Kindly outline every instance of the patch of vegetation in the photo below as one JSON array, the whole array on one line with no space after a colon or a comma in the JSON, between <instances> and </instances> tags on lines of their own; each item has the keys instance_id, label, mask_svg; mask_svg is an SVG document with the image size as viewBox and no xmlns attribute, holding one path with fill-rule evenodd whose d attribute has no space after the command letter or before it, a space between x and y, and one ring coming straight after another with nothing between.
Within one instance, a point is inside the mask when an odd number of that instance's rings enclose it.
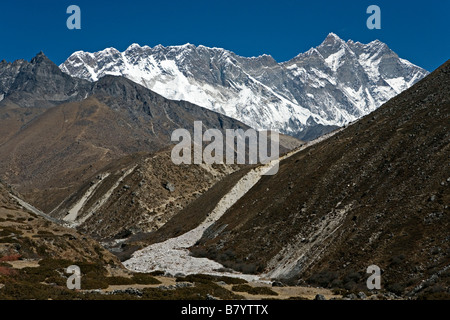
<instances>
[{"instance_id":1,"label":"patch of vegetation","mask_svg":"<svg viewBox=\"0 0 450 320\"><path fill-rule=\"evenodd\" d=\"M220 299L229 300L239 300L245 298L232 292L220 286L213 282L208 282L206 281L202 283L198 282L197 281L194 287L179 288L175 290L163 290L156 288L146 288L143 290L144 294L142 298L149 300L206 300L208 296L212 296Z\"/></svg>"},{"instance_id":2,"label":"patch of vegetation","mask_svg":"<svg viewBox=\"0 0 450 320\"><path fill-rule=\"evenodd\" d=\"M319 273L312 275L306 282L312 285L321 287L326 288L332 287L332 284L336 285L336 280L338 279L338 275L337 272L329 271L330 270L326 270Z\"/></svg>"},{"instance_id":3,"label":"patch of vegetation","mask_svg":"<svg viewBox=\"0 0 450 320\"><path fill-rule=\"evenodd\" d=\"M450 300L450 293L446 292L428 292L420 295L419 296L417 299L420 300Z\"/></svg>"},{"instance_id":4,"label":"patch of vegetation","mask_svg":"<svg viewBox=\"0 0 450 320\"><path fill-rule=\"evenodd\" d=\"M399 265L403 263L405 259L405 256L403 254L399 254L401 255L398 255L391 257L390 261L390 265L391 267L394 266Z\"/></svg>"},{"instance_id":5,"label":"patch of vegetation","mask_svg":"<svg viewBox=\"0 0 450 320\"><path fill-rule=\"evenodd\" d=\"M15 255L11 255L0 257L0 262L11 261L16 261L20 259L21 257L21 255L19 254L13 254Z\"/></svg>"},{"instance_id":6,"label":"patch of vegetation","mask_svg":"<svg viewBox=\"0 0 450 320\"><path fill-rule=\"evenodd\" d=\"M182 282L201 283L208 283L216 281L216 277L212 276L213 275L199 274L191 274L193 275L188 275L184 277L178 277L176 280L176 282Z\"/></svg>"},{"instance_id":7,"label":"patch of vegetation","mask_svg":"<svg viewBox=\"0 0 450 320\"><path fill-rule=\"evenodd\" d=\"M94 246L94 249L97 254L99 258L99 259L103 259L104 256L103 251L104 249L99 246Z\"/></svg>"},{"instance_id":8,"label":"patch of vegetation","mask_svg":"<svg viewBox=\"0 0 450 320\"><path fill-rule=\"evenodd\" d=\"M47 282L47 279L49 279L49 283L60 283L59 278L64 279L61 275L64 273L64 269L73 264L69 261L65 260L58 260L44 259L39 262L39 267L34 268L32 267L27 267L20 270L18 275L15 279L28 283L36 283Z\"/></svg>"},{"instance_id":9,"label":"patch of vegetation","mask_svg":"<svg viewBox=\"0 0 450 320\"><path fill-rule=\"evenodd\" d=\"M76 263L77 266L79 266L82 274L81 283L81 288L86 290L95 289L104 289L109 286L108 281L106 275L107 275L107 271L101 262L95 263L82 262L80 263Z\"/></svg>"},{"instance_id":10,"label":"patch of vegetation","mask_svg":"<svg viewBox=\"0 0 450 320\"><path fill-rule=\"evenodd\" d=\"M341 274L341 275L337 272L328 270L324 270L320 272L309 277L305 282L311 285L324 288L330 288L335 289L336 293L340 290L343 292L358 292L363 291L366 287L366 282L363 278L364 272L360 271L349 270L346 274Z\"/></svg>"},{"instance_id":11,"label":"patch of vegetation","mask_svg":"<svg viewBox=\"0 0 450 320\"><path fill-rule=\"evenodd\" d=\"M23 232L12 227L2 227L2 230L0 230L0 237L8 237L12 235L12 234L17 235L23 235Z\"/></svg>"},{"instance_id":12,"label":"patch of vegetation","mask_svg":"<svg viewBox=\"0 0 450 320\"><path fill-rule=\"evenodd\" d=\"M8 278L9 279L1 279L1 282L5 284L5 287L0 290L0 300L80 300L134 300L138 298L128 294L118 294L110 295L93 292L86 292L67 289L65 283L62 285L55 283L50 285L41 283L31 283L20 280Z\"/></svg>"},{"instance_id":13,"label":"patch of vegetation","mask_svg":"<svg viewBox=\"0 0 450 320\"><path fill-rule=\"evenodd\" d=\"M25 268L20 271L17 277L18 280L28 283L51 283L60 286L66 286L66 282L69 274L66 274L66 268L75 264L79 266L82 274L81 281L82 289L90 290L93 289L106 289L109 285L106 276L107 272L103 265L94 263L80 262L75 263L69 260L57 259L44 259L39 262L39 267L35 268Z\"/></svg>"},{"instance_id":14,"label":"patch of vegetation","mask_svg":"<svg viewBox=\"0 0 450 320\"><path fill-rule=\"evenodd\" d=\"M10 237L3 237L5 238L0 238L0 243L11 243L9 244L17 243L17 240Z\"/></svg>"},{"instance_id":15,"label":"patch of vegetation","mask_svg":"<svg viewBox=\"0 0 450 320\"><path fill-rule=\"evenodd\" d=\"M17 274L17 272L13 269L8 266L0 266L0 275L9 276L11 276Z\"/></svg>"},{"instance_id":16,"label":"patch of vegetation","mask_svg":"<svg viewBox=\"0 0 450 320\"><path fill-rule=\"evenodd\" d=\"M150 273L150 275L157 276L162 276L166 273L164 271L156 270L158 271L154 271Z\"/></svg>"},{"instance_id":17,"label":"patch of vegetation","mask_svg":"<svg viewBox=\"0 0 450 320\"><path fill-rule=\"evenodd\" d=\"M235 262L226 262L225 261L224 266L228 267L245 274L257 274L263 271L264 268L262 264L254 263L245 263L239 259Z\"/></svg>"},{"instance_id":18,"label":"patch of vegetation","mask_svg":"<svg viewBox=\"0 0 450 320\"><path fill-rule=\"evenodd\" d=\"M404 293L405 287L403 284L397 283L387 283L385 287L386 290L391 292L399 296L400 296Z\"/></svg>"},{"instance_id":19,"label":"patch of vegetation","mask_svg":"<svg viewBox=\"0 0 450 320\"><path fill-rule=\"evenodd\" d=\"M425 282L424 285L425 288L422 293L418 296L417 300L450 300L450 293L448 290L448 285L443 285L439 284L429 285L427 286ZM443 272L443 274L441 276L445 274Z\"/></svg>"},{"instance_id":20,"label":"patch of vegetation","mask_svg":"<svg viewBox=\"0 0 450 320\"><path fill-rule=\"evenodd\" d=\"M272 288L266 287L253 287L247 284L239 284L241 285L236 285L232 287L232 291L239 292L246 292L253 295L269 295L276 296L279 294L271 289Z\"/></svg>"},{"instance_id":21,"label":"patch of vegetation","mask_svg":"<svg viewBox=\"0 0 450 320\"><path fill-rule=\"evenodd\" d=\"M220 276L222 277L217 277L216 281L222 281L226 283L227 284L244 284L249 283L244 279L231 277L225 276Z\"/></svg>"},{"instance_id":22,"label":"patch of vegetation","mask_svg":"<svg viewBox=\"0 0 450 320\"><path fill-rule=\"evenodd\" d=\"M181 282L202 283L217 282L221 281L225 282L227 284L243 284L247 283L247 281L243 279L224 276L219 276L200 274L196 274L194 275L189 275L185 277L181 277L176 279L177 282Z\"/></svg>"},{"instance_id":23,"label":"patch of vegetation","mask_svg":"<svg viewBox=\"0 0 450 320\"><path fill-rule=\"evenodd\" d=\"M350 293L351 292L345 289L339 288L334 288L330 291L332 291L333 295L340 295L344 296Z\"/></svg>"},{"instance_id":24,"label":"patch of vegetation","mask_svg":"<svg viewBox=\"0 0 450 320\"><path fill-rule=\"evenodd\" d=\"M36 233L39 235L46 236L54 236L54 233L44 230L40 230Z\"/></svg>"},{"instance_id":25,"label":"patch of vegetation","mask_svg":"<svg viewBox=\"0 0 450 320\"><path fill-rule=\"evenodd\" d=\"M106 280L109 285L130 285L135 284L135 280L134 282L131 278L123 277L110 277L106 278Z\"/></svg>"},{"instance_id":26,"label":"patch of vegetation","mask_svg":"<svg viewBox=\"0 0 450 320\"><path fill-rule=\"evenodd\" d=\"M161 284L161 282L155 278L150 274L142 273L137 273L133 275L132 279L133 283L140 284L148 285L155 284Z\"/></svg>"},{"instance_id":27,"label":"patch of vegetation","mask_svg":"<svg viewBox=\"0 0 450 320\"><path fill-rule=\"evenodd\" d=\"M105 289L109 287L109 284L106 278L94 278L90 277L82 276L81 281L81 289L86 290L88 290Z\"/></svg>"},{"instance_id":28,"label":"patch of vegetation","mask_svg":"<svg viewBox=\"0 0 450 320\"><path fill-rule=\"evenodd\" d=\"M0 300L47 300L51 299L56 300L64 300L75 299L80 296L76 292L69 290L66 288L51 286L39 283L31 283L23 281L12 281L5 283L5 287L0 290Z\"/></svg>"}]
</instances>

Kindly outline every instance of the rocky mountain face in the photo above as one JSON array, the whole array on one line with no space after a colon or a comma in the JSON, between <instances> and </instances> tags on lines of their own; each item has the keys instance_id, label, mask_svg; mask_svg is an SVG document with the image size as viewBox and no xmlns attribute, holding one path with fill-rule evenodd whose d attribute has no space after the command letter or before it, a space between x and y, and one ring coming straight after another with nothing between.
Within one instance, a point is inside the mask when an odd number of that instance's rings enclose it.
<instances>
[{"instance_id":1,"label":"rocky mountain face","mask_svg":"<svg viewBox=\"0 0 450 320\"><path fill-rule=\"evenodd\" d=\"M29 62L21 59L11 63L4 61L0 61L0 121L2 121L0 128L0 145L19 131L24 126L49 108L65 102L75 101L79 101L85 98L90 90L92 84L87 81L73 78L61 72L56 65L52 62L41 52Z\"/></svg>"},{"instance_id":2,"label":"rocky mountain face","mask_svg":"<svg viewBox=\"0 0 450 320\"><path fill-rule=\"evenodd\" d=\"M444 293L449 286L450 256L449 227L450 175L448 163L450 149L450 60L426 78L370 114L331 137L299 152L282 161L277 175L264 177L203 234L202 239L191 249L195 255L212 259L226 266L240 270L250 270L263 276L301 283L306 281L315 285L345 288L351 290L364 289L367 266L374 264L381 267L383 288L395 293L413 296L425 293Z\"/></svg>"},{"instance_id":3,"label":"rocky mountain face","mask_svg":"<svg viewBox=\"0 0 450 320\"><path fill-rule=\"evenodd\" d=\"M120 75L132 80L172 100L184 100L237 119L255 129L273 129L308 141L337 127L342 126L369 113L428 74L425 70L401 58L380 41L364 44L350 40L345 42L332 32L320 45L305 52L286 62L278 63L270 55L248 58L242 57L224 49L190 45L164 47L160 45L153 48L134 44L123 52L110 48L95 53L75 52L60 67L65 73L78 78L95 81L106 75Z\"/></svg>"},{"instance_id":4,"label":"rocky mountain face","mask_svg":"<svg viewBox=\"0 0 450 320\"><path fill-rule=\"evenodd\" d=\"M87 180L76 192L69 196L51 212L51 216L63 220L80 231L113 246L122 244L123 240L135 235L153 232L158 229L180 211L203 194L215 184L226 176L240 169L240 166L223 164L217 165L175 165L171 160L171 149L167 148L158 152L150 154L139 154L122 158L101 169L91 180Z\"/></svg>"},{"instance_id":5,"label":"rocky mountain face","mask_svg":"<svg viewBox=\"0 0 450 320\"><path fill-rule=\"evenodd\" d=\"M29 62L24 60L20 60L10 63L3 60L0 64L0 94L1 100L6 99L13 103L22 107L33 107L42 108L56 105L63 102L75 101L84 99L90 91L92 84L87 81L73 78L63 73L59 72L58 67L41 52Z\"/></svg>"},{"instance_id":6,"label":"rocky mountain face","mask_svg":"<svg viewBox=\"0 0 450 320\"><path fill-rule=\"evenodd\" d=\"M73 78L63 72L42 53L29 62L21 61L0 64L1 91L3 96L0 106L0 174L4 180L13 185L33 204L46 212L50 212L68 196L76 191L99 170L117 159L140 152L152 153L172 145L171 134L175 129L182 128L193 131L194 121L202 121L204 127L218 129L223 132L227 129L249 129L238 121L184 101L171 101L123 77L107 76L93 83L84 80Z\"/></svg>"}]
</instances>

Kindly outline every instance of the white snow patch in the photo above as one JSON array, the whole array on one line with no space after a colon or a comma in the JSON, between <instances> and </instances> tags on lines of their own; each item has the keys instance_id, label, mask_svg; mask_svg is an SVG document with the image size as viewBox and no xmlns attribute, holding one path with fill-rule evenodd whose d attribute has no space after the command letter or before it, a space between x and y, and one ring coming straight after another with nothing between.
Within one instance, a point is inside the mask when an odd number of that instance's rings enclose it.
<instances>
[{"instance_id":1,"label":"white snow patch","mask_svg":"<svg viewBox=\"0 0 450 320\"><path fill-rule=\"evenodd\" d=\"M398 78L386 79L385 80L395 91L398 95L400 93L409 87L407 82L405 81L404 77L396 77Z\"/></svg>"},{"instance_id":2,"label":"white snow patch","mask_svg":"<svg viewBox=\"0 0 450 320\"><path fill-rule=\"evenodd\" d=\"M349 111L352 119L365 115L357 110L372 110L372 104L366 101L367 106L357 105L348 106L336 104L336 99L322 99L320 94L313 91L315 98L309 97L307 105L300 104L289 89L272 84L267 84L262 76L246 70L230 51L219 48L209 48L199 45L196 50L216 51L213 55L228 68L227 74L228 86L215 81L211 86L203 77L197 78L192 66L186 63L185 58L189 57L195 47L189 44L167 47L170 55L164 55L165 51L161 45L151 48L134 44L122 53L112 47L95 53L75 52L60 68L68 74L67 66L78 77L94 81L106 75L122 75L171 100L184 100L208 109L239 120L255 129L265 130L270 129L282 132L298 132L302 126L293 128L291 122L305 124L310 117L321 125L341 125L346 123L342 116ZM329 87L329 85L338 86L336 73L347 54L356 59L365 71L370 80L369 89L377 107L414 83L425 74L421 72L406 77L406 84L402 84L399 79L390 79L389 86L381 87L378 83L381 79L379 68L383 54L382 42L376 41L369 44L366 52L357 57L341 39L342 45L339 51L325 58L314 48L296 57L306 57L312 54L318 55L329 68L325 72L294 63L286 66L289 78L304 85L318 89ZM408 60L400 59L401 64L411 69L413 65ZM360 103L360 96L356 96L351 100ZM211 65L210 72L214 72ZM244 73L247 77L241 77ZM341 108L342 112L336 111Z\"/></svg>"},{"instance_id":3,"label":"white snow patch","mask_svg":"<svg viewBox=\"0 0 450 320\"><path fill-rule=\"evenodd\" d=\"M318 78L327 80L330 83L335 86L337 85L336 81L335 80L332 76L328 75L322 71L318 69L314 68L311 68L311 70ZM316 81L319 83L320 87L325 87L325 83L324 82L317 79ZM310 79L314 80L315 79L311 76L310 75Z\"/></svg>"},{"instance_id":4,"label":"white snow patch","mask_svg":"<svg viewBox=\"0 0 450 320\"><path fill-rule=\"evenodd\" d=\"M363 68L367 74L370 80L374 82L378 81L380 77L379 69L379 65L381 61L381 57L376 59L377 56L373 57L366 53L362 53L358 58L359 63Z\"/></svg>"},{"instance_id":5,"label":"white snow patch","mask_svg":"<svg viewBox=\"0 0 450 320\"><path fill-rule=\"evenodd\" d=\"M336 72L340 65L341 59L345 54L345 48L342 48L337 52L331 55L325 59L326 64L330 67L333 72Z\"/></svg>"}]
</instances>

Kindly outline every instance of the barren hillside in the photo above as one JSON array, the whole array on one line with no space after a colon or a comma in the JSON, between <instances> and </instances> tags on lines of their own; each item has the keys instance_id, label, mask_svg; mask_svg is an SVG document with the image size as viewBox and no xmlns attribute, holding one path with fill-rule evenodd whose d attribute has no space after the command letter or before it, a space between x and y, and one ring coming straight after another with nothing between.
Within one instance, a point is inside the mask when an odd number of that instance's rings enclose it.
<instances>
[{"instance_id":1,"label":"barren hillside","mask_svg":"<svg viewBox=\"0 0 450 320\"><path fill-rule=\"evenodd\" d=\"M373 263L383 268L383 285L398 293L422 291L423 287L417 287L424 281L429 290L438 290L449 286L449 235L450 169L449 164L450 62L447 62L425 79L390 101L374 112L329 139L298 153L282 162L278 175L265 177L230 209L223 217L206 232L198 245L192 249L195 254L213 259L229 267L240 269L244 268L276 278L304 281L321 285L353 288L365 286L365 269Z\"/></svg>"}]
</instances>

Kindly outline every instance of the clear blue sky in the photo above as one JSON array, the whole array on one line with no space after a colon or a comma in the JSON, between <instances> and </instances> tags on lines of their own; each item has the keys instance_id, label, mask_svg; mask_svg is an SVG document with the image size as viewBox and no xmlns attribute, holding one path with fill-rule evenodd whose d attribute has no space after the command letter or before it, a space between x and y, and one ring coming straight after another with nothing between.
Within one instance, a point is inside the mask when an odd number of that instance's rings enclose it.
<instances>
[{"instance_id":1,"label":"clear blue sky","mask_svg":"<svg viewBox=\"0 0 450 320\"><path fill-rule=\"evenodd\" d=\"M135 42L141 45L177 45L187 43L225 48L243 56L257 56L265 53L271 55L279 62L288 60L300 53L320 44L329 32L334 32L345 40L351 39L365 43L378 39L384 42L402 57L430 71L436 68L450 58L450 0L405 1L401 0L344 0L336 1L314 0L259 0L176 0L156 1L150 0L106 1L62 0L18 1L2 1L0 8L0 60L13 61L20 58L29 60L41 50L56 63L60 64L72 53L79 50L98 51L108 47L114 47L122 51ZM81 30L68 30L66 26L66 9L71 3L81 7ZM366 26L367 15L366 10L371 3L381 7L381 30L369 30Z\"/></svg>"}]
</instances>

